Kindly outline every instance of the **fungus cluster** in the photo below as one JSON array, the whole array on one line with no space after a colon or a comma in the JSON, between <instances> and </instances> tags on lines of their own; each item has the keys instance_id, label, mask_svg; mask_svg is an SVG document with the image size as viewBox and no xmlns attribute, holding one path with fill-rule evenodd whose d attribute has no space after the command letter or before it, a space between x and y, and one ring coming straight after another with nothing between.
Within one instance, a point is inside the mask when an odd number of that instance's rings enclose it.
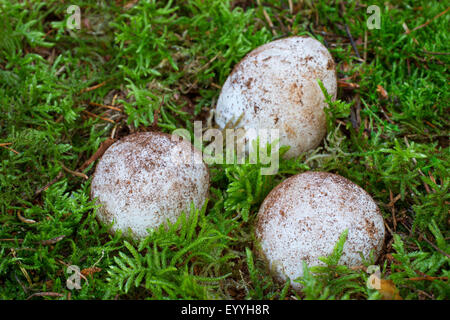
<instances>
[{"instance_id":1,"label":"fungus cluster","mask_svg":"<svg viewBox=\"0 0 450 320\"><path fill-rule=\"evenodd\" d=\"M258 213L255 228L256 246L261 257L266 259L275 276L281 280L295 279L303 275L303 261L312 266L321 264L319 257L331 254L338 238L346 229L348 233L340 263L348 265L361 265L362 257L368 257L372 251L377 258L382 247L385 233L383 219L377 206L368 193L352 182L338 175L322 172L307 172L290 177L271 191L262 204ZM253 50L236 66L224 84L217 104L215 121L220 128L226 128L230 123L245 130L280 129L280 145L289 145L288 157L296 156L317 146L326 134L325 100L317 81L321 80L330 95L335 98L337 89L335 65L329 52L319 41L306 37L290 37L271 42ZM143 238L152 230L168 222L175 222L182 212L188 213L191 202L198 208L203 205L208 195L209 183L209 171L202 159L202 154L187 141L175 139L171 135L154 132L145 132L130 135L113 144L105 153L97 165L91 188L91 195L100 206L96 213L101 222L112 225L111 231L130 231L134 238ZM292 282L294 289L301 289L300 283Z\"/></svg>"}]
</instances>

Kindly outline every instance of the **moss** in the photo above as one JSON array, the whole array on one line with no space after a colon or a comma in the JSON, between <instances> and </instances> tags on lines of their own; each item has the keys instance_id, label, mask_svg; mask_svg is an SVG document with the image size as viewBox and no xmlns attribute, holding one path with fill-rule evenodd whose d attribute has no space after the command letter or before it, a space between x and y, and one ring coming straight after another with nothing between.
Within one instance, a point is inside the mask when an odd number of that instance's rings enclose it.
<instances>
[{"instance_id":1,"label":"moss","mask_svg":"<svg viewBox=\"0 0 450 320\"><path fill-rule=\"evenodd\" d=\"M82 16L81 30L66 28L69 15L60 1L15 2L0 0L0 213L0 299L24 299L38 292L58 292L63 297L32 297L39 299L84 299L111 298L289 298L296 295L287 286L273 281L264 262L253 257L252 225L260 204L271 189L290 175L312 169L338 173L363 187L379 204L389 230L384 253L379 261L367 261L380 266L382 276L393 281L404 299L448 299L448 205L449 201L448 156L449 102L448 78L448 14L434 18L446 9L444 2L416 1L389 2L374 1L381 11L381 29L367 29L367 6L354 1L307 1L290 9L287 1L265 1L261 6L245 1L193 0L164 3L150 0L140 1L129 8L124 1L78 1ZM311 35L326 44L334 58L340 83L338 102L331 102L328 114L328 135L321 146L295 159L281 161L278 173L272 176L260 176L261 165L216 165L211 167L212 177L209 207L195 209L198 217L179 230L155 233L142 243L127 242L118 235L112 236L95 219L95 206L89 197L90 181L69 173L62 166L92 176L94 163L86 162L109 136L119 138L135 131L160 130L168 133L177 128L185 128L192 132L194 120L202 120L214 105L223 83L235 64L248 52L262 44L286 35ZM333 263L324 269L312 269L304 276L305 290L297 298L380 298L379 294L365 285L368 275L364 271L343 268ZM66 289L67 267L76 264L85 275L79 291ZM361 61L350 43L346 25L355 42Z\"/></svg>"}]
</instances>

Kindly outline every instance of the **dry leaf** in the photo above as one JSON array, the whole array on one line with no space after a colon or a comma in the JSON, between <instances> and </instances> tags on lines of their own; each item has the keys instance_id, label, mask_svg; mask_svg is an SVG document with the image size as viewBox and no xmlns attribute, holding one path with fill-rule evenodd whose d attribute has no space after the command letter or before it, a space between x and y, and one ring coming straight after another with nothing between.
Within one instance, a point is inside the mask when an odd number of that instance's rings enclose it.
<instances>
[{"instance_id":1,"label":"dry leaf","mask_svg":"<svg viewBox=\"0 0 450 320\"><path fill-rule=\"evenodd\" d=\"M382 295L382 299L385 300L402 300L402 297L398 294L399 290L398 289L395 285L392 280L388 280L380 279L376 274L372 274L369 278L367 284L369 288L376 289Z\"/></svg>"},{"instance_id":2,"label":"dry leaf","mask_svg":"<svg viewBox=\"0 0 450 320\"><path fill-rule=\"evenodd\" d=\"M351 66L346 62L344 61L341 66L341 70L345 73L350 71L351 70Z\"/></svg>"},{"instance_id":3,"label":"dry leaf","mask_svg":"<svg viewBox=\"0 0 450 320\"><path fill-rule=\"evenodd\" d=\"M388 94L386 90L380 85L377 85L377 91L383 99L387 99L388 98Z\"/></svg>"},{"instance_id":4,"label":"dry leaf","mask_svg":"<svg viewBox=\"0 0 450 320\"><path fill-rule=\"evenodd\" d=\"M84 269L80 272L85 276L90 276L94 274L95 273L102 271L102 269L98 267L92 267Z\"/></svg>"},{"instance_id":5,"label":"dry leaf","mask_svg":"<svg viewBox=\"0 0 450 320\"><path fill-rule=\"evenodd\" d=\"M383 298L383 300L402 300L401 296L399 295L399 291L398 289L394 284L392 280L388 280L380 279L381 281L381 287L378 291L382 294Z\"/></svg>"},{"instance_id":6,"label":"dry leaf","mask_svg":"<svg viewBox=\"0 0 450 320\"><path fill-rule=\"evenodd\" d=\"M354 83L349 83L342 80L338 80L337 82L339 87L351 89L358 89L360 86L358 84Z\"/></svg>"}]
</instances>

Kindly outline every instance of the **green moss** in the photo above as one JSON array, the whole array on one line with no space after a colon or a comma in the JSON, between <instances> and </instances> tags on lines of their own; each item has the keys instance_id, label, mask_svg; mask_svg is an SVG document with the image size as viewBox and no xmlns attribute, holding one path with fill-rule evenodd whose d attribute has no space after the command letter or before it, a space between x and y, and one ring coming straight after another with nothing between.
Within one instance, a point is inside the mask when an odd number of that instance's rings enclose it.
<instances>
[{"instance_id":1,"label":"green moss","mask_svg":"<svg viewBox=\"0 0 450 320\"><path fill-rule=\"evenodd\" d=\"M281 299L292 297L311 299L378 299L381 295L365 285L368 274L339 265L339 245L324 268L309 267L303 278L304 292L299 294L272 279L264 262L256 254L252 226L260 205L270 190L290 175L309 170L331 171L343 175L366 189L379 205L389 229L383 256L377 262L384 278L393 280L404 299L449 299L448 260L449 147L448 26L449 15L436 16L446 9L444 2L416 1L389 2L373 1L381 9L381 29L368 30L366 6L353 1L305 1L291 13L287 1L264 1L260 7L253 2L208 0L173 1L168 3L146 0L126 9L125 2L79 1L83 23L80 30L66 28L67 8L58 1L15 2L0 0L0 193L0 299L24 299L37 292L52 291L73 299L124 298L194 298ZM359 85L352 89L339 88L338 101L329 101L327 138L321 146L295 159L281 160L278 174L264 177L260 173L261 164L211 166L212 181L209 206L191 209L194 215L167 231L158 230L138 244L113 235L95 220L95 207L89 196L90 181L67 173L62 166L75 170L88 160L114 130L116 138L151 127L169 132L176 128L192 129L194 120L203 119L218 97L222 85L235 64L248 52L262 44L283 36L309 34L327 43L336 62L339 79ZM66 289L67 268L76 264L86 275L79 290ZM363 61L359 60L350 44L345 25L349 28ZM113 101L122 111L99 107L92 104L112 105ZM95 162L82 171L91 177ZM425 275L435 280L409 280ZM386 90L387 96L383 97L378 86ZM265 12L273 24L269 25Z\"/></svg>"}]
</instances>

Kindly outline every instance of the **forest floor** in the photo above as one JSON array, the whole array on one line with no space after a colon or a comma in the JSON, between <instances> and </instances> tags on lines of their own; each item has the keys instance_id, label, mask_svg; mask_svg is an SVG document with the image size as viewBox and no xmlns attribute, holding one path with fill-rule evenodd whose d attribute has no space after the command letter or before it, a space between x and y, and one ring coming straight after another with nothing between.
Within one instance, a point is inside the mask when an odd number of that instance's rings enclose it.
<instances>
[{"instance_id":1,"label":"forest floor","mask_svg":"<svg viewBox=\"0 0 450 320\"><path fill-rule=\"evenodd\" d=\"M80 29L68 27L77 11L68 10L70 4L59 1L20 1L0 0L0 234L0 299L382 299L446 299L450 298L449 275L449 174L449 10L444 1L374 1L367 5L359 1L222 1L218 0L158 1L76 1L81 13ZM319 147L294 159L280 161L280 170L274 176L260 176L260 165L214 165L210 167L211 177L210 199L207 206L195 209L181 229L157 230L139 243L111 234L95 218L95 206L90 196L90 184L97 158L110 142L134 132L156 130L169 132L181 127L192 131L194 120L206 121L219 95L221 87L235 64L253 49L272 40L291 35L309 35L325 44L336 62L339 91L328 115L328 135ZM288 284L278 283L271 277L266 264L255 254L252 227L260 205L270 190L289 176L309 170L327 171L342 175L365 189L377 203L385 219L386 237L382 255L377 259L356 267L338 266L334 259L324 268L311 268L300 280L305 287L301 293L294 292ZM380 267L383 286L378 290L367 286L368 266L375 264ZM68 266L78 266L81 274L80 289L68 289L66 280L75 274ZM369 29L375 22L379 11L380 28ZM378 6L368 13L368 5Z\"/></svg>"}]
</instances>

